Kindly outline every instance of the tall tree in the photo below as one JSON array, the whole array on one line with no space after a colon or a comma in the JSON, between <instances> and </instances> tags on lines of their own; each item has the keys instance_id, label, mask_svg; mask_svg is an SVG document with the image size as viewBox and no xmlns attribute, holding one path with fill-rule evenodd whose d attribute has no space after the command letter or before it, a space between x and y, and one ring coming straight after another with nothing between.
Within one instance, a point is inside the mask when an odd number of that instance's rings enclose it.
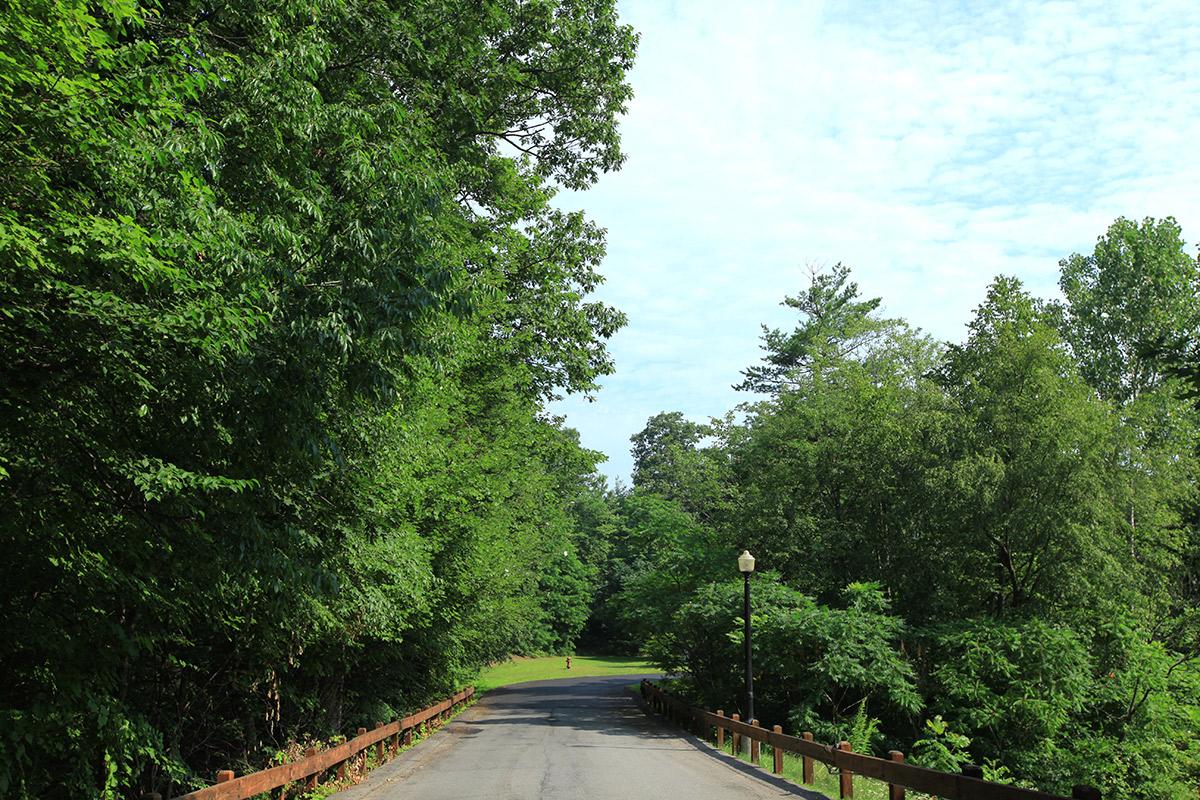
<instances>
[{"instance_id":1,"label":"tall tree","mask_svg":"<svg viewBox=\"0 0 1200 800\"><path fill-rule=\"evenodd\" d=\"M964 426L958 439L953 478L961 485L963 531L960 580L979 592L960 596L966 607L999 615L1032 611L1044 614L1066 607L1115 599L1122 583L1120 513L1110 499L1114 472L1108 459L1115 442L1114 420L1084 382L1042 305L1029 296L1015 279L997 279L970 325L967 342L950 348L940 378L961 409Z\"/></svg>"},{"instance_id":2,"label":"tall tree","mask_svg":"<svg viewBox=\"0 0 1200 800\"><path fill-rule=\"evenodd\" d=\"M818 349L809 352L813 369L792 370L787 384L777 385L772 399L752 406L743 430L733 426L721 429L735 489L729 492L734 499L725 525L763 553L764 563L803 590L832 601L850 581L876 580L895 590L903 583L927 584L928 552L912 557L915 541L932 535L930 520L940 506L926 484L940 457L934 447L945 437L945 399L927 374L935 367L938 349L931 340L898 321L873 318L878 301L861 301L844 268L832 275L816 275L805 297L822 299L797 326L798 337L812 341L814 327L821 329ZM824 327L830 319L842 319L835 327ZM837 310L822 308L827 301Z\"/></svg>"},{"instance_id":3,"label":"tall tree","mask_svg":"<svg viewBox=\"0 0 1200 800\"><path fill-rule=\"evenodd\" d=\"M887 336L888 331L899 324L898 320L880 318L876 313L881 303L880 298L860 299L858 285L850 280L850 268L838 263L829 272L810 268L810 284L803 293L783 299L782 304L799 312L803 316L791 333L762 326L762 336L765 364L750 367L743 371L745 378L736 388L749 391L774 392L795 382L824 363L863 355Z\"/></svg>"},{"instance_id":4,"label":"tall tree","mask_svg":"<svg viewBox=\"0 0 1200 800\"><path fill-rule=\"evenodd\" d=\"M1061 262L1064 303L1059 308L1062 329L1079 361L1081 371L1099 394L1122 408L1123 441L1121 459L1138 466L1128 471L1120 496L1125 504L1129 557L1146 569L1146 595L1156 597L1155 609L1169 608L1172 590L1178 607L1190 607L1200 595L1200 576L1195 565L1200 563L1200 509L1197 505L1199 414L1187 405L1188 353L1200 339L1200 262L1189 254L1179 224L1171 218L1136 221L1120 218L1111 225L1088 257L1076 254ZM1169 543L1161 538L1165 531L1173 531ZM1182 561L1171 554L1186 553Z\"/></svg>"},{"instance_id":5,"label":"tall tree","mask_svg":"<svg viewBox=\"0 0 1200 800\"><path fill-rule=\"evenodd\" d=\"M1159 360L1146 357L1147 348L1162 342L1193 341L1200 335L1200 263L1187 253L1180 226L1170 217L1160 220L1146 218L1140 223L1119 217L1099 239L1092 255L1075 254L1061 262L1060 286L1066 301L1061 307L1063 333L1077 357L1082 374L1103 398L1124 404L1162 383L1167 371Z\"/></svg>"},{"instance_id":6,"label":"tall tree","mask_svg":"<svg viewBox=\"0 0 1200 800\"><path fill-rule=\"evenodd\" d=\"M708 426L690 421L680 412L663 412L649 418L644 428L631 437L633 461L632 481L636 489L687 502L696 500L696 484L706 470L698 446L711 431Z\"/></svg>"}]
</instances>

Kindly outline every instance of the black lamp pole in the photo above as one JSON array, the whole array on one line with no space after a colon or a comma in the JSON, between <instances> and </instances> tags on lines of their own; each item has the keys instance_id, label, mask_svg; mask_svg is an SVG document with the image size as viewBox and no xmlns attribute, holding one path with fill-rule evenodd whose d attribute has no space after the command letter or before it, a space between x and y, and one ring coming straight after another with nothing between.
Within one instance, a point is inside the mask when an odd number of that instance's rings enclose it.
<instances>
[{"instance_id":1,"label":"black lamp pole","mask_svg":"<svg viewBox=\"0 0 1200 800\"><path fill-rule=\"evenodd\" d=\"M747 723L754 721L754 698L753 689L751 635L750 608L750 583L751 571L743 572L744 578L744 606L743 611L744 633L745 669L745 682Z\"/></svg>"},{"instance_id":2,"label":"black lamp pole","mask_svg":"<svg viewBox=\"0 0 1200 800\"><path fill-rule=\"evenodd\" d=\"M745 660L745 673L746 713L745 722L752 723L754 719L751 636L750 578L754 570L755 560L747 549L738 558L738 566L744 577L743 632Z\"/></svg>"}]
</instances>

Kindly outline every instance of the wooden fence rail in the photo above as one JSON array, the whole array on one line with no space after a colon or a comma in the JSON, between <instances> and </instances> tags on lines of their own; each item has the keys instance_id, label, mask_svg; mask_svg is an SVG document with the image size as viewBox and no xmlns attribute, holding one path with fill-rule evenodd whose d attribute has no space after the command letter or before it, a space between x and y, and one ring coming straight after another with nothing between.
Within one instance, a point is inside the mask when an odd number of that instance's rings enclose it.
<instances>
[{"instance_id":1,"label":"wooden fence rail","mask_svg":"<svg viewBox=\"0 0 1200 800\"><path fill-rule=\"evenodd\" d=\"M357 736L339 745L324 751L309 750L305 759L252 773L237 779L231 770L218 772L216 784L178 797L175 800L244 800L298 781L305 781L307 788L315 788L320 777L325 771L336 770L339 778L345 776L347 766L352 759L361 758L365 761L367 749L375 746L377 760L383 762L385 747L394 756L402 744L411 744L413 731L420 725L432 721L435 726L442 723L474 695L474 688L470 687L446 699L405 718L386 724L379 723L373 730L359 729Z\"/></svg>"},{"instance_id":2,"label":"wooden fence rail","mask_svg":"<svg viewBox=\"0 0 1200 800\"><path fill-rule=\"evenodd\" d=\"M773 772L779 774L783 772L782 751L801 756L804 783L812 783L814 760L836 767L840 774L840 793L842 798L853 798L852 776L856 774L889 783L889 800L904 800L906 789L950 800L1069 800L1058 795L983 780L978 767L967 765L963 774L948 773L905 763L903 754L893 750L888 760L853 752L848 742L826 745L813 741L811 733L805 732L799 737L783 734L779 725L770 730L758 725L758 721L744 722L735 714L727 718L722 711L712 712L692 706L644 679L641 684L641 694L650 708L707 740L715 727L715 738L719 746L723 744L726 734L731 734L736 753L742 736L750 740L752 762L757 763L758 743L769 744L775 751ZM1092 787L1076 786L1070 800L1100 800L1100 792Z\"/></svg>"}]
</instances>

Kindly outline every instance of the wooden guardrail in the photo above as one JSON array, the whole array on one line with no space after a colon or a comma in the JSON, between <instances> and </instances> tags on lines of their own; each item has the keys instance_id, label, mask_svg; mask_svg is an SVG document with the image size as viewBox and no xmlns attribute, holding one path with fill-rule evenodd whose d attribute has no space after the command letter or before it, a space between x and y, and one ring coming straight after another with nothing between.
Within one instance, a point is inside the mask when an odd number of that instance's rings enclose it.
<instances>
[{"instance_id":1,"label":"wooden guardrail","mask_svg":"<svg viewBox=\"0 0 1200 800\"><path fill-rule=\"evenodd\" d=\"M839 770L840 798L853 798L853 774L887 782L889 800L905 800L906 789L947 800L1069 800L1058 795L982 780L982 770L973 765L966 765L962 774L948 773L905 763L903 753L892 751L888 760L851 751L849 743L844 741L835 746L815 742L811 733L805 732L799 737L783 734L779 724L769 731L755 721L741 721L736 713L728 718L720 710L714 713L691 705L643 679L640 693L650 708L707 740L715 733L715 741L721 748L727 733L732 736L734 753L740 751L741 736L750 740L751 763L759 764L760 744L769 744L773 749L773 772L780 775L783 770L783 753L788 752L801 756L803 783L812 783L814 760L830 765ZM1101 800L1100 790L1085 786L1075 786L1070 800Z\"/></svg>"},{"instance_id":2,"label":"wooden guardrail","mask_svg":"<svg viewBox=\"0 0 1200 800\"><path fill-rule=\"evenodd\" d=\"M244 800L302 780L308 789L315 789L322 774L335 769L339 778L344 778L350 762L355 759L366 760L366 751L374 745L378 762L383 762L386 753L395 756L402 744L411 744L414 728L431 721L435 727L444 722L474 695L474 687L470 687L442 701L411 715L387 724L380 723L371 731L360 728L357 736L341 744L324 751L308 750L304 759L249 774L239 778L227 770L217 773L217 784L177 797L176 800Z\"/></svg>"}]
</instances>

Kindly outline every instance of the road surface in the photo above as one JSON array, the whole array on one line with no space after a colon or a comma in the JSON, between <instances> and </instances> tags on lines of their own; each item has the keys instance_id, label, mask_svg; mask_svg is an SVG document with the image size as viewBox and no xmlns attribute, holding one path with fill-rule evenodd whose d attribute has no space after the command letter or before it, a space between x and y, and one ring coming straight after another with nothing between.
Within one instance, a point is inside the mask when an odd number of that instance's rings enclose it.
<instances>
[{"instance_id":1,"label":"road surface","mask_svg":"<svg viewBox=\"0 0 1200 800\"><path fill-rule=\"evenodd\" d=\"M747 765L719 752L697 739L644 714L624 689L642 676L620 676L533 682L493 690L431 738L370 773L366 781L336 794L337 800L619 800L757 800L761 798L804 798L826 800L824 796L773 777L768 770Z\"/></svg>"}]
</instances>

